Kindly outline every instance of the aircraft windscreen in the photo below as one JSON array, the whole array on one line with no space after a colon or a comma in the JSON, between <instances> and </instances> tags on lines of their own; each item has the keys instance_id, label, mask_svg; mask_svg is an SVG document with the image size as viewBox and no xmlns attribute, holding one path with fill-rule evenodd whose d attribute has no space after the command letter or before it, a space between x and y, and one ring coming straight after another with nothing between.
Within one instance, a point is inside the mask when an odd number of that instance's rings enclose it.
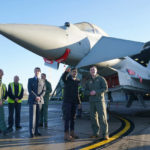
<instances>
[{"instance_id":1,"label":"aircraft windscreen","mask_svg":"<svg viewBox=\"0 0 150 150\"><path fill-rule=\"evenodd\" d=\"M77 26L80 30L92 33L95 33L95 29L94 28L90 23L83 22L81 23L77 23L73 25Z\"/></svg>"}]
</instances>

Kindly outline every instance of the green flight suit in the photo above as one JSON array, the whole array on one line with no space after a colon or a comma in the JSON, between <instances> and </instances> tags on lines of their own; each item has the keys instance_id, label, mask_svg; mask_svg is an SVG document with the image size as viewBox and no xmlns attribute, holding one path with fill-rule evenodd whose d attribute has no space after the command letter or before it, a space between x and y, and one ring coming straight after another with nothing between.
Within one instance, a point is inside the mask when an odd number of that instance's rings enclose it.
<instances>
[{"instance_id":1,"label":"green flight suit","mask_svg":"<svg viewBox=\"0 0 150 150\"><path fill-rule=\"evenodd\" d=\"M40 112L40 124L43 124L43 121L46 125L48 121L48 104L50 96L51 91L52 93L52 88L50 82L49 83L46 79L45 81L46 89L44 97L44 105L43 103L42 108Z\"/></svg>"},{"instance_id":2,"label":"green flight suit","mask_svg":"<svg viewBox=\"0 0 150 150\"><path fill-rule=\"evenodd\" d=\"M5 132L7 128L6 127L5 118L4 113L4 109L3 105L0 105L0 131ZM0 101L2 101L2 100L7 98L7 90L5 85L1 83L1 80L0 83Z\"/></svg>"},{"instance_id":3,"label":"green flight suit","mask_svg":"<svg viewBox=\"0 0 150 150\"><path fill-rule=\"evenodd\" d=\"M93 133L93 135L98 136L101 128L102 134L104 137L107 136L108 136L108 127L107 118L106 107L104 95L105 93L108 89L107 84L104 78L98 75L96 75L96 76L93 80L92 76L87 82L85 86L85 95L87 95L89 96L90 112L91 121ZM90 94L91 91L94 91L92 90L96 91L96 95L92 96Z\"/></svg>"}]
</instances>

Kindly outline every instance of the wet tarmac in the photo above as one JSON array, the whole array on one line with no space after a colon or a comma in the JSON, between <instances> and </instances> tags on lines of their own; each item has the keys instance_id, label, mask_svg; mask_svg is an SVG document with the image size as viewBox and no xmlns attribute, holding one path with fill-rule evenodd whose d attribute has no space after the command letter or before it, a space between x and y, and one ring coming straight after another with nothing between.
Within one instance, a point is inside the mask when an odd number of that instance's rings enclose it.
<instances>
[{"instance_id":1,"label":"wet tarmac","mask_svg":"<svg viewBox=\"0 0 150 150\"><path fill-rule=\"evenodd\" d=\"M88 114L89 108L88 103L83 103L83 109L84 113L81 119L76 119L75 129L76 133L80 138L75 140L72 142L65 142L64 140L63 123L61 107L61 102L52 102L49 106L48 128L39 128L43 136L39 137L29 138L29 127L28 129L29 121L29 114L29 110L27 105L22 105L21 123L22 129L18 130L14 130L6 136L2 136L0 133L0 149L3 150L42 150L46 149L47 150L58 150L81 149L83 148L88 149L88 146L93 144L93 142L97 143L101 141L89 138L90 135L92 135L91 124L90 125L89 112ZM111 105L110 109L111 111L109 118L109 130L110 134L117 132L120 127L121 130L122 123L117 117L112 114L120 114L122 118L126 118L132 121L135 127L133 131L129 135L121 137L113 142L108 142L108 144L103 147L98 148L100 149L104 149L108 150L112 149L117 150L127 150L125 149L141 150L150 149L150 103L147 104L147 108L143 108L140 104L135 104L130 108L126 108L123 103L116 103ZM5 107L5 113L6 121L7 123L8 110L6 105Z\"/></svg>"}]
</instances>

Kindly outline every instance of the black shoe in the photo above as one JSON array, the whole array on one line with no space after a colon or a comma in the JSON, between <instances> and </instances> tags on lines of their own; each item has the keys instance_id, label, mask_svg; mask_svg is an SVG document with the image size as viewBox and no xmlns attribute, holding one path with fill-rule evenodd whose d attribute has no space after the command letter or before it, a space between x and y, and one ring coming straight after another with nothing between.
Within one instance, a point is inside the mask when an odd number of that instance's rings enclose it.
<instances>
[{"instance_id":1,"label":"black shoe","mask_svg":"<svg viewBox=\"0 0 150 150\"><path fill-rule=\"evenodd\" d=\"M38 132L39 133L35 133L35 136L42 136L42 134Z\"/></svg>"},{"instance_id":2,"label":"black shoe","mask_svg":"<svg viewBox=\"0 0 150 150\"><path fill-rule=\"evenodd\" d=\"M1 131L4 136L8 134L9 132L7 129L3 131Z\"/></svg>"},{"instance_id":3,"label":"black shoe","mask_svg":"<svg viewBox=\"0 0 150 150\"><path fill-rule=\"evenodd\" d=\"M32 134L30 134L29 138L33 138L35 136Z\"/></svg>"},{"instance_id":4,"label":"black shoe","mask_svg":"<svg viewBox=\"0 0 150 150\"><path fill-rule=\"evenodd\" d=\"M39 127L43 127L43 123L41 123L40 122Z\"/></svg>"},{"instance_id":5,"label":"black shoe","mask_svg":"<svg viewBox=\"0 0 150 150\"><path fill-rule=\"evenodd\" d=\"M13 130L13 128L12 127L8 127L7 130L8 132L12 132Z\"/></svg>"},{"instance_id":6,"label":"black shoe","mask_svg":"<svg viewBox=\"0 0 150 150\"><path fill-rule=\"evenodd\" d=\"M81 118L81 115L78 115L75 117L80 118Z\"/></svg>"},{"instance_id":7,"label":"black shoe","mask_svg":"<svg viewBox=\"0 0 150 150\"><path fill-rule=\"evenodd\" d=\"M47 128L48 126L47 122L46 124L45 122L44 127Z\"/></svg>"},{"instance_id":8,"label":"black shoe","mask_svg":"<svg viewBox=\"0 0 150 150\"><path fill-rule=\"evenodd\" d=\"M16 126L16 130L21 129L23 127L21 126Z\"/></svg>"}]
</instances>

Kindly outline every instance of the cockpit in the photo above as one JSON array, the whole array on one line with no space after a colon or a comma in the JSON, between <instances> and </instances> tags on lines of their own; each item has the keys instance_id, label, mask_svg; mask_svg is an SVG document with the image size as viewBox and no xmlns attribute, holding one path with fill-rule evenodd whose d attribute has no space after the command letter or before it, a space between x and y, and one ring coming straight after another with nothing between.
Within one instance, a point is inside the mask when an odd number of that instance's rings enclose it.
<instances>
[{"instance_id":1,"label":"cockpit","mask_svg":"<svg viewBox=\"0 0 150 150\"><path fill-rule=\"evenodd\" d=\"M95 25L91 24L87 22L82 22L80 23L73 24L76 26L81 30L83 31L92 33L97 34L103 34L101 33L105 31L103 31L98 27Z\"/></svg>"}]
</instances>

